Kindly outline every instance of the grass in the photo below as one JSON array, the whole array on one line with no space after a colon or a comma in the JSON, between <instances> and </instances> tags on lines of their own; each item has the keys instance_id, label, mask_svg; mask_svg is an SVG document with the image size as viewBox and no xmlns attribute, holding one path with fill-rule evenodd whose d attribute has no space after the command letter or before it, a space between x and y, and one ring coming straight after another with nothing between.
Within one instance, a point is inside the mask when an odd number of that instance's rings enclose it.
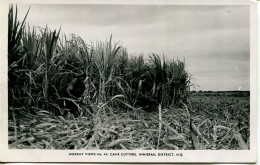
<instances>
[{"instance_id":1,"label":"grass","mask_svg":"<svg viewBox=\"0 0 260 165\"><path fill-rule=\"evenodd\" d=\"M195 96L191 98L192 104L192 114L194 117L194 124L197 125L197 128L205 139L208 139L209 144L203 142L203 145L210 147L210 143L213 148L215 145L215 149L249 149L250 129L249 119L250 113L250 101L249 97L217 96L208 96ZM237 135L243 137L238 139Z\"/></svg>"},{"instance_id":2,"label":"grass","mask_svg":"<svg viewBox=\"0 0 260 165\"><path fill-rule=\"evenodd\" d=\"M204 149L213 150L234 150L249 149L249 125L248 121L249 105L249 99L246 97L239 98L229 97L225 98L213 96L209 99L208 96L192 96L191 99L193 106L189 107L192 120L192 132L189 125L189 118L184 108L169 108L161 109L161 113L154 112L148 113L144 111L138 111L135 115L133 112L129 113L121 112L114 113L110 112L100 111L99 115L95 115L93 119L93 125L91 122L91 116L85 116L74 118L73 115L64 117L51 115L48 111L40 111L37 116L29 115L24 120L17 128L17 137L19 140L15 141L13 122L9 122L9 148L30 149L90 149L97 150L95 149L111 150L109 149L151 150L155 149L164 150ZM224 104L225 108L220 109ZM239 104L235 104L238 100Z\"/></svg>"},{"instance_id":3,"label":"grass","mask_svg":"<svg viewBox=\"0 0 260 165\"><path fill-rule=\"evenodd\" d=\"M72 35L67 37L58 31L53 31L47 28L40 29L24 25L27 14L21 24L17 19L17 7L15 12L11 5L9 10L8 55L8 68L9 140L9 148L30 149L154 149L248 149L249 141L249 125L240 122L240 125L230 125L232 115L236 115L236 120L243 115L249 117L249 104L245 104L239 114L230 107L239 108L237 103L240 99L230 103L231 106L222 112L217 109L222 109L222 104L228 104L224 100L220 101L214 97L207 97L205 101L192 97L189 91L191 85L191 76L186 69L184 61L174 59L170 61L164 56L152 54L146 59L143 55L135 56L129 55L126 48L112 40L112 34L107 41L99 41L87 44L80 36ZM72 97L68 95L67 90L69 86L73 90L82 92L81 97ZM74 85L77 81L81 81L84 86ZM217 123L215 115L221 115ZM212 106L216 109L216 113L212 112ZM245 128L240 128L241 124Z\"/></svg>"}]
</instances>

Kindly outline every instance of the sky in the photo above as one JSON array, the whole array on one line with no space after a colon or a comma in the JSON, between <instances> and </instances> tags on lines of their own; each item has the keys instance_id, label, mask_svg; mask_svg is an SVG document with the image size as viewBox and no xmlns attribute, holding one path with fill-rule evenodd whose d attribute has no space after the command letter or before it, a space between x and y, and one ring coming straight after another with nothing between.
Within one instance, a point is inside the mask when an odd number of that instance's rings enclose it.
<instances>
[{"instance_id":1,"label":"sky","mask_svg":"<svg viewBox=\"0 0 260 165\"><path fill-rule=\"evenodd\" d=\"M85 4L76 5L32 4L26 21L32 26L44 27L47 25L52 29L62 29L62 33L78 35L87 42L99 40L108 40L112 33L113 41L119 41L128 51L132 55L138 55L142 53L147 57L152 53L163 54L169 59L176 59L185 60L186 68L193 78L193 82L197 85L195 90L213 91L250 90L250 27L249 6L225 6L185 5L93 5ZM29 7L27 4L18 4L18 14L21 21Z\"/></svg>"}]
</instances>

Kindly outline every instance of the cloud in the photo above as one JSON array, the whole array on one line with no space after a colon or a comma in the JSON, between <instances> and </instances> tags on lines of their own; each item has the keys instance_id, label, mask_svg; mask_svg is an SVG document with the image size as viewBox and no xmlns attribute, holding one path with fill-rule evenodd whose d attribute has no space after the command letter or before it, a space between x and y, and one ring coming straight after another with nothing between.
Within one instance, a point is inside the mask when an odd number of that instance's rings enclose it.
<instances>
[{"instance_id":1,"label":"cloud","mask_svg":"<svg viewBox=\"0 0 260 165\"><path fill-rule=\"evenodd\" d=\"M43 5L37 4L32 6L27 20L31 25L45 27L47 23L50 28L58 29L62 24L62 32L69 34L74 33L79 35L88 42L91 40L103 40L107 38L112 34L114 39L122 42L123 46L127 47L129 54L136 54L145 53L147 55L153 52L160 54L164 53L169 59L174 58L184 59L191 74L196 78L196 82L200 85L202 90L206 89L213 90L237 90L240 85L242 90L249 90L249 67L250 63L249 40L249 6L188 6L178 5L174 6L170 5ZM19 4L18 6L20 19L24 15L29 5ZM223 81L220 83L215 83L219 80Z\"/></svg>"}]
</instances>

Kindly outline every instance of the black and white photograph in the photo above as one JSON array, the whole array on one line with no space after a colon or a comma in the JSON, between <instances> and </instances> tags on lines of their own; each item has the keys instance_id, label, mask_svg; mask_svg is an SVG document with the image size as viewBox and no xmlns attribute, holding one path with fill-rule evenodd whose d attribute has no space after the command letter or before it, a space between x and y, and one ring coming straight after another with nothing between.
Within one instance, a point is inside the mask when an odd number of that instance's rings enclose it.
<instances>
[{"instance_id":1,"label":"black and white photograph","mask_svg":"<svg viewBox=\"0 0 260 165\"><path fill-rule=\"evenodd\" d=\"M157 4L75 4L29 3L8 3L8 66L7 73L8 77L6 90L8 94L8 143L8 150L69 150L92 151L105 150L140 151L145 150L144 156L154 156L148 151L203 150L250 150L252 130L250 121L252 92L253 88L250 85L250 49L250 5L179 5Z\"/></svg>"}]
</instances>

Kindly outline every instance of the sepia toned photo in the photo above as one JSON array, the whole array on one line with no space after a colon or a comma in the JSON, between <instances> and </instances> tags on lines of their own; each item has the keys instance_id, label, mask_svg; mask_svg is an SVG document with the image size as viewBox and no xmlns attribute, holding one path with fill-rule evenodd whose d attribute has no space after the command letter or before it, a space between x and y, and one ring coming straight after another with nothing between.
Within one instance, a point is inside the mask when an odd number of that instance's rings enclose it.
<instances>
[{"instance_id":1,"label":"sepia toned photo","mask_svg":"<svg viewBox=\"0 0 260 165\"><path fill-rule=\"evenodd\" d=\"M252 110L252 92L251 65L250 60L255 57L250 56L250 5L181 5L159 4L98 4L8 3L8 29L7 84L6 88L7 96L7 127L8 137L6 142L9 152L36 150L43 153L50 150L67 151L67 156L86 155L91 155L89 151L101 156L115 156L150 157L163 156L182 157L187 149L191 153L208 150L212 151L217 150L226 151L243 150L250 151L252 144L252 113L256 113L256 109ZM167 162L175 161L168 158Z\"/></svg>"}]
</instances>

